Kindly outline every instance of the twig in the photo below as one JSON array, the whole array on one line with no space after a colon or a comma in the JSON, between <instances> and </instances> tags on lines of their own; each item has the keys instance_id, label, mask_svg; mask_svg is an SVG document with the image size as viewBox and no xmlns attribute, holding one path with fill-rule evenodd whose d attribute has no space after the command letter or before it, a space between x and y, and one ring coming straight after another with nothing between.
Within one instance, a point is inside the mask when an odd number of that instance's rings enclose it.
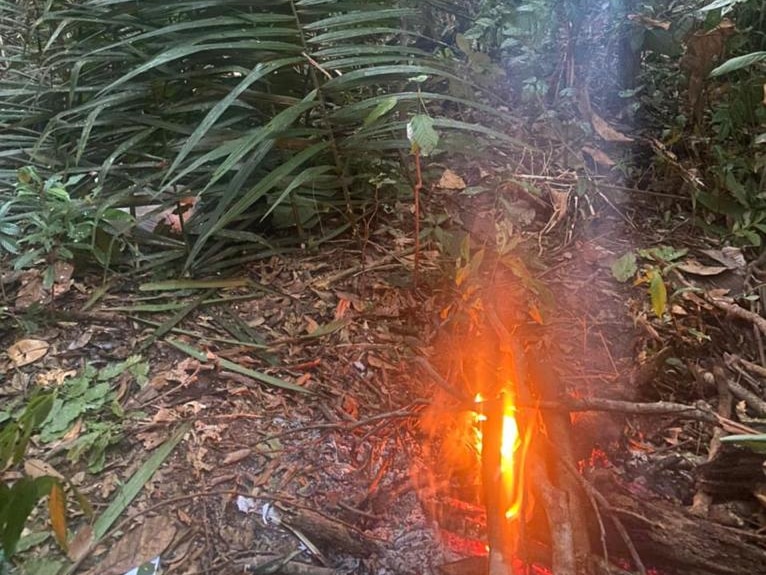
<instances>
[{"instance_id":1,"label":"twig","mask_svg":"<svg viewBox=\"0 0 766 575\"><path fill-rule=\"evenodd\" d=\"M591 398L575 399L569 398L560 402L542 401L530 407L538 407L542 409L563 409L571 412L586 411L598 411L653 415L667 415L676 414L711 423L718 423L719 419L706 404L699 402L695 406L663 401L647 403L640 403L598 398Z\"/></svg>"},{"instance_id":2,"label":"twig","mask_svg":"<svg viewBox=\"0 0 766 575\"><path fill-rule=\"evenodd\" d=\"M368 418L351 423L340 422L336 423L326 423L303 426L298 428L287 430L277 434L265 437L262 441L266 442L271 440L280 438L297 433L315 430L332 429L347 431L351 431L358 428L383 419L397 419L413 417L417 413L413 407L427 403L425 400L418 400L404 408L375 415Z\"/></svg>"},{"instance_id":3,"label":"twig","mask_svg":"<svg viewBox=\"0 0 766 575\"><path fill-rule=\"evenodd\" d=\"M616 528L627 548L636 568L641 575L647 575L646 569L634 544L621 520L616 516L617 509L613 508L603 495L589 482L568 462L563 462L566 469L576 480L581 486L588 496L593 498L601 507L610 513L610 516Z\"/></svg>"},{"instance_id":4,"label":"twig","mask_svg":"<svg viewBox=\"0 0 766 575\"><path fill-rule=\"evenodd\" d=\"M739 364L759 377L766 378L766 369L762 366L735 355L728 354L724 354L724 359L727 365L735 364Z\"/></svg>"},{"instance_id":5,"label":"twig","mask_svg":"<svg viewBox=\"0 0 766 575\"><path fill-rule=\"evenodd\" d=\"M355 266L343 270L334 274L320 278L313 282L313 286L321 289L329 287L333 283L355 275L361 272L368 272L393 262L404 256L412 254L415 248L410 248L400 252L387 255L372 263L366 265L364 262Z\"/></svg>"},{"instance_id":6,"label":"twig","mask_svg":"<svg viewBox=\"0 0 766 575\"><path fill-rule=\"evenodd\" d=\"M732 394L739 399L744 401L760 417L766 416L766 402L764 401L755 394L748 390L738 383L728 378L727 379L728 387Z\"/></svg>"},{"instance_id":7,"label":"twig","mask_svg":"<svg viewBox=\"0 0 766 575\"><path fill-rule=\"evenodd\" d=\"M301 55L305 57L309 62L313 66L321 72L331 81L334 77L323 67L315 60L305 52L302 52Z\"/></svg>"},{"instance_id":8,"label":"twig","mask_svg":"<svg viewBox=\"0 0 766 575\"><path fill-rule=\"evenodd\" d=\"M766 319L759 315L751 311L747 310L736 304L728 302L722 299L708 296L708 301L720 309L740 319L749 321L755 325L763 335L766 335Z\"/></svg>"}]
</instances>

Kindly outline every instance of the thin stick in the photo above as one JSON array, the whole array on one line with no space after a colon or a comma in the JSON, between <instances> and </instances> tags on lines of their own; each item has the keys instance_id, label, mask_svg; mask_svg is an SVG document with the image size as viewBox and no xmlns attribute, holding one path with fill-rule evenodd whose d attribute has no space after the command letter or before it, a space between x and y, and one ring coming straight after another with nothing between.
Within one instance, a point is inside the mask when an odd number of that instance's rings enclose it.
<instances>
[{"instance_id":1,"label":"thin stick","mask_svg":"<svg viewBox=\"0 0 766 575\"><path fill-rule=\"evenodd\" d=\"M333 80L333 76L315 60L305 52L302 52L301 55L305 57L309 62L312 65L325 75L329 80Z\"/></svg>"},{"instance_id":2,"label":"thin stick","mask_svg":"<svg viewBox=\"0 0 766 575\"><path fill-rule=\"evenodd\" d=\"M420 154L418 150L414 150L416 174L416 182L413 189L414 197L414 211L415 243L413 279L414 286L417 287L418 283L418 279L420 252L420 192L423 186L420 158Z\"/></svg>"}]
</instances>

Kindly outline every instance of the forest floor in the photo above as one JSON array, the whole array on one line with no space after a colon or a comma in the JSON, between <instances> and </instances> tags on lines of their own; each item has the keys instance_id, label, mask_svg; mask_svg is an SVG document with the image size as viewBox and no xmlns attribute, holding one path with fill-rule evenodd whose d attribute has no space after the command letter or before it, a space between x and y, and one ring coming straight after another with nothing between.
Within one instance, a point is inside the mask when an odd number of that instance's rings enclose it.
<instances>
[{"instance_id":1,"label":"forest floor","mask_svg":"<svg viewBox=\"0 0 766 575\"><path fill-rule=\"evenodd\" d=\"M284 560L283 573L449 573L449 563L484 553L481 534L471 530L475 502L460 496L469 511L450 511L448 497L428 489L440 472L438 447L446 440L421 423L441 386L452 383L443 366L452 350L441 341L457 308L471 304L474 294L488 291L514 308L515 328L526 330L525 353L550 358L563 396L631 401L663 401L718 406L717 389L704 375L723 368L740 385L751 385L753 365L761 365L752 318L735 320L722 309L743 293L751 271L740 251L700 240L684 218L671 215L674 199L599 186L592 202L576 201L577 176L569 172L533 180L544 193L535 197L519 184L525 174L506 178L483 165L477 181L487 181L487 192L471 193L469 170L433 168L442 174L424 192L424 222L439 220L441 248L425 240L419 254L417 285L413 281L412 211L407 203L392 205L387 221L374 222L365 241L340 241L319 251L272 256L247 266L239 277L216 283L137 283L112 279L105 290L98 275L62 273L51 292L42 289L39 271L3 277L4 299L26 328L0 332L0 419L16 418L34 387L57 388L60 401L27 450L25 473L59 473L91 503L95 522L70 498L68 560L51 534L43 510L34 514L20 546L19 573L87 572L96 575L119 575L159 556L165 572L182 574L264 572L263 563ZM657 497L688 509L700 487L694 468L706 461L714 427L674 416L588 413L574 417L576 457L589 464L613 466L626 483L639 483ZM743 494L738 508L719 508L720 520L737 529L754 531L766 525L757 497ZM748 421L754 406L749 401L736 406L740 421ZM450 523L444 513L464 516ZM485 261L470 260L484 249ZM664 574L663 564L646 564Z\"/></svg>"}]
</instances>

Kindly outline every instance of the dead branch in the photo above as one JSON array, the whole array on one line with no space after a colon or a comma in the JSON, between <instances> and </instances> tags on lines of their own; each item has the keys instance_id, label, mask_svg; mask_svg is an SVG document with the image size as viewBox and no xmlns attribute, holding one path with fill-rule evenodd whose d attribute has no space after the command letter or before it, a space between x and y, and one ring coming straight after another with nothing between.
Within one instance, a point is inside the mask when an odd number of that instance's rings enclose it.
<instances>
[{"instance_id":1,"label":"dead branch","mask_svg":"<svg viewBox=\"0 0 766 575\"><path fill-rule=\"evenodd\" d=\"M720 309L740 319L753 323L763 335L766 335L766 318L763 317L751 311L747 310L736 304L728 302L719 298L712 297L708 297L708 301Z\"/></svg>"}]
</instances>

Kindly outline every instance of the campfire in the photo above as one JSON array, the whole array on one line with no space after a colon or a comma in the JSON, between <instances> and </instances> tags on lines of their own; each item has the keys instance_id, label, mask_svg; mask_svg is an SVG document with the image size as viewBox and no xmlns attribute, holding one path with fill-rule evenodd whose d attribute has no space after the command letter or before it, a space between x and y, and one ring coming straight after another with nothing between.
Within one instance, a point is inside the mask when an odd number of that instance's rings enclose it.
<instances>
[{"instance_id":1,"label":"campfire","mask_svg":"<svg viewBox=\"0 0 766 575\"><path fill-rule=\"evenodd\" d=\"M461 538L467 534L450 533L451 545L481 550L486 558L488 574L499 575L527 572L536 554L529 550L540 537L535 532L540 521L535 510L535 494L530 479L541 474L543 449L537 433L543 426L539 412L535 407L537 392L531 384L524 352L512 332L516 327L508 316L501 319L502 307L473 300L468 319L438 345L434 365L425 368L440 385L439 396L424 418L424 426L433 438L435 458L441 461L441 468L434 473L447 478L438 489L438 481L429 482L431 490L452 503L436 517L440 525L450 525L453 521L448 514L466 515L466 504L470 504L473 515L481 517L468 522L475 528L471 535L484 545L470 545Z\"/></svg>"}]
</instances>

